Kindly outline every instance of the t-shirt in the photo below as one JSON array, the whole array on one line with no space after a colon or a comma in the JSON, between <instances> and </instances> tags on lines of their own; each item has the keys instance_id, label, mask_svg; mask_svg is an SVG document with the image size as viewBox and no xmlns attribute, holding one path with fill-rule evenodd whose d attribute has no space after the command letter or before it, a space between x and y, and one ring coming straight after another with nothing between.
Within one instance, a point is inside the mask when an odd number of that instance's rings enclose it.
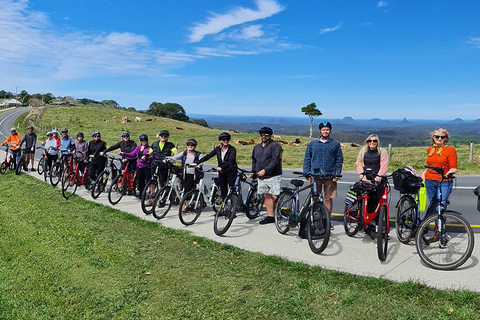
<instances>
[{"instance_id":1,"label":"t-shirt","mask_svg":"<svg viewBox=\"0 0 480 320\"><path fill-rule=\"evenodd\" d=\"M445 173L449 171L452 168L457 168L457 156L456 152L454 148L450 146L445 146L439 155L439 149L435 150L431 156L427 156L427 165L440 168L443 167L445 168ZM428 168L425 174L425 180L431 180L438 181L442 178L438 173ZM436 147L432 146L427 149L427 155Z\"/></svg>"}]
</instances>

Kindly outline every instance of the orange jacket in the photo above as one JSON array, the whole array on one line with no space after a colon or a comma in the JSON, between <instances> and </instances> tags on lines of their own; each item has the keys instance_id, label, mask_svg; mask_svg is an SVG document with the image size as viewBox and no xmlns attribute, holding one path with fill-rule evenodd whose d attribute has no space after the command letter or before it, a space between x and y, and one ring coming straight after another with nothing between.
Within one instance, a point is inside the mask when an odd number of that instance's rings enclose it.
<instances>
[{"instance_id":1,"label":"orange jacket","mask_svg":"<svg viewBox=\"0 0 480 320\"><path fill-rule=\"evenodd\" d=\"M455 150L453 147L446 145L439 156L435 151L431 156L427 156L427 165L442 168L440 167L445 167L445 173L449 171L452 168L457 168L457 155ZM425 180L430 180L439 181L441 178L441 176L431 169L427 169L425 175ZM427 149L427 155L434 147L432 146Z\"/></svg>"},{"instance_id":2,"label":"orange jacket","mask_svg":"<svg viewBox=\"0 0 480 320\"><path fill-rule=\"evenodd\" d=\"M20 149L20 147L21 135L18 133L14 135L9 135L5 141L4 140L3 145L5 145L10 142L11 144L11 149L14 150Z\"/></svg>"}]
</instances>

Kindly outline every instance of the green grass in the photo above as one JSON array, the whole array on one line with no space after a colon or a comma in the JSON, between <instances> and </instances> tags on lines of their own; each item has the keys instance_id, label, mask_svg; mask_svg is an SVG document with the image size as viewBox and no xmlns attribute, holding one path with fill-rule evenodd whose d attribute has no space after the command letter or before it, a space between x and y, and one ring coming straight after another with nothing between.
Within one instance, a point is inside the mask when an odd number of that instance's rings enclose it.
<instances>
[{"instance_id":1,"label":"green grass","mask_svg":"<svg viewBox=\"0 0 480 320\"><path fill-rule=\"evenodd\" d=\"M413 282L397 283L386 280L355 276L288 261L278 257L249 252L191 235L186 232L166 228L158 223L144 221L126 213L74 197L67 201L63 200L60 190L26 175L16 176L11 172L0 176L0 294L0 319L287 319L470 319L479 318L480 297L478 293L451 290L439 291Z\"/></svg>"}]
</instances>

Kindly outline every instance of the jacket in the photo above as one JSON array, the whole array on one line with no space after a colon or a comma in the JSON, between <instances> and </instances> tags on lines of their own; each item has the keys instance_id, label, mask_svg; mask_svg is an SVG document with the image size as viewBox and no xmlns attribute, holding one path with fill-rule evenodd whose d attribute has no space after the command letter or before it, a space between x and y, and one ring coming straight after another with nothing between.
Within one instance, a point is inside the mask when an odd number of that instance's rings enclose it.
<instances>
[{"instance_id":1,"label":"jacket","mask_svg":"<svg viewBox=\"0 0 480 320\"><path fill-rule=\"evenodd\" d=\"M219 172L225 175L237 175L236 151L235 147L229 145L223 159L222 158L222 147L220 146L215 147L211 152L201 158L197 163L202 163L210 159L216 155L218 165L222 170Z\"/></svg>"},{"instance_id":2,"label":"jacket","mask_svg":"<svg viewBox=\"0 0 480 320\"><path fill-rule=\"evenodd\" d=\"M21 149L20 145L21 137L18 133L14 135L9 135L5 141L4 140L3 145L5 145L8 143L12 144L11 145L11 149L14 150Z\"/></svg>"},{"instance_id":3,"label":"jacket","mask_svg":"<svg viewBox=\"0 0 480 320\"><path fill-rule=\"evenodd\" d=\"M318 168L321 174L341 174L343 163L343 155L340 143L336 140L329 138L327 141L323 142L318 139L310 141L305 152L303 164L303 173L314 173Z\"/></svg>"},{"instance_id":4,"label":"jacket","mask_svg":"<svg viewBox=\"0 0 480 320\"><path fill-rule=\"evenodd\" d=\"M150 167L152 161L149 152L151 148L150 146L145 146L144 150L140 152L141 146L142 145L138 145L132 152L128 153L124 153L122 154L126 157L138 157L137 160L137 167L139 168L143 168ZM145 155L146 157L143 161L141 158Z\"/></svg>"},{"instance_id":5,"label":"jacket","mask_svg":"<svg viewBox=\"0 0 480 320\"><path fill-rule=\"evenodd\" d=\"M252 172L256 173L264 169L266 173L260 179L268 178L280 175L282 174L282 153L283 151L280 145L279 145L274 141L270 139L264 147L262 143L258 144L253 148L252 157Z\"/></svg>"}]
</instances>

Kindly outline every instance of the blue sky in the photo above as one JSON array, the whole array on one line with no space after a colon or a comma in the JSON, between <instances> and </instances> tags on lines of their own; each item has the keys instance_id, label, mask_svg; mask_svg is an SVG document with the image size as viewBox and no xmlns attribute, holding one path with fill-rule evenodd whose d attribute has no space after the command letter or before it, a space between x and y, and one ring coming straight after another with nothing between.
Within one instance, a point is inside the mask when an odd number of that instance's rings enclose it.
<instances>
[{"instance_id":1,"label":"blue sky","mask_svg":"<svg viewBox=\"0 0 480 320\"><path fill-rule=\"evenodd\" d=\"M0 0L0 89L12 92L26 90L30 93L50 92L56 96L70 95L78 98L113 99L122 106L145 110L152 101L180 103L188 114L208 114L302 116L300 108L314 101L325 118L337 119L349 116L359 119L379 118L394 119L406 117L410 119L480 119L480 1L410 0L373 1L319 0L140 0L136 1L116 0Z\"/></svg>"}]
</instances>

